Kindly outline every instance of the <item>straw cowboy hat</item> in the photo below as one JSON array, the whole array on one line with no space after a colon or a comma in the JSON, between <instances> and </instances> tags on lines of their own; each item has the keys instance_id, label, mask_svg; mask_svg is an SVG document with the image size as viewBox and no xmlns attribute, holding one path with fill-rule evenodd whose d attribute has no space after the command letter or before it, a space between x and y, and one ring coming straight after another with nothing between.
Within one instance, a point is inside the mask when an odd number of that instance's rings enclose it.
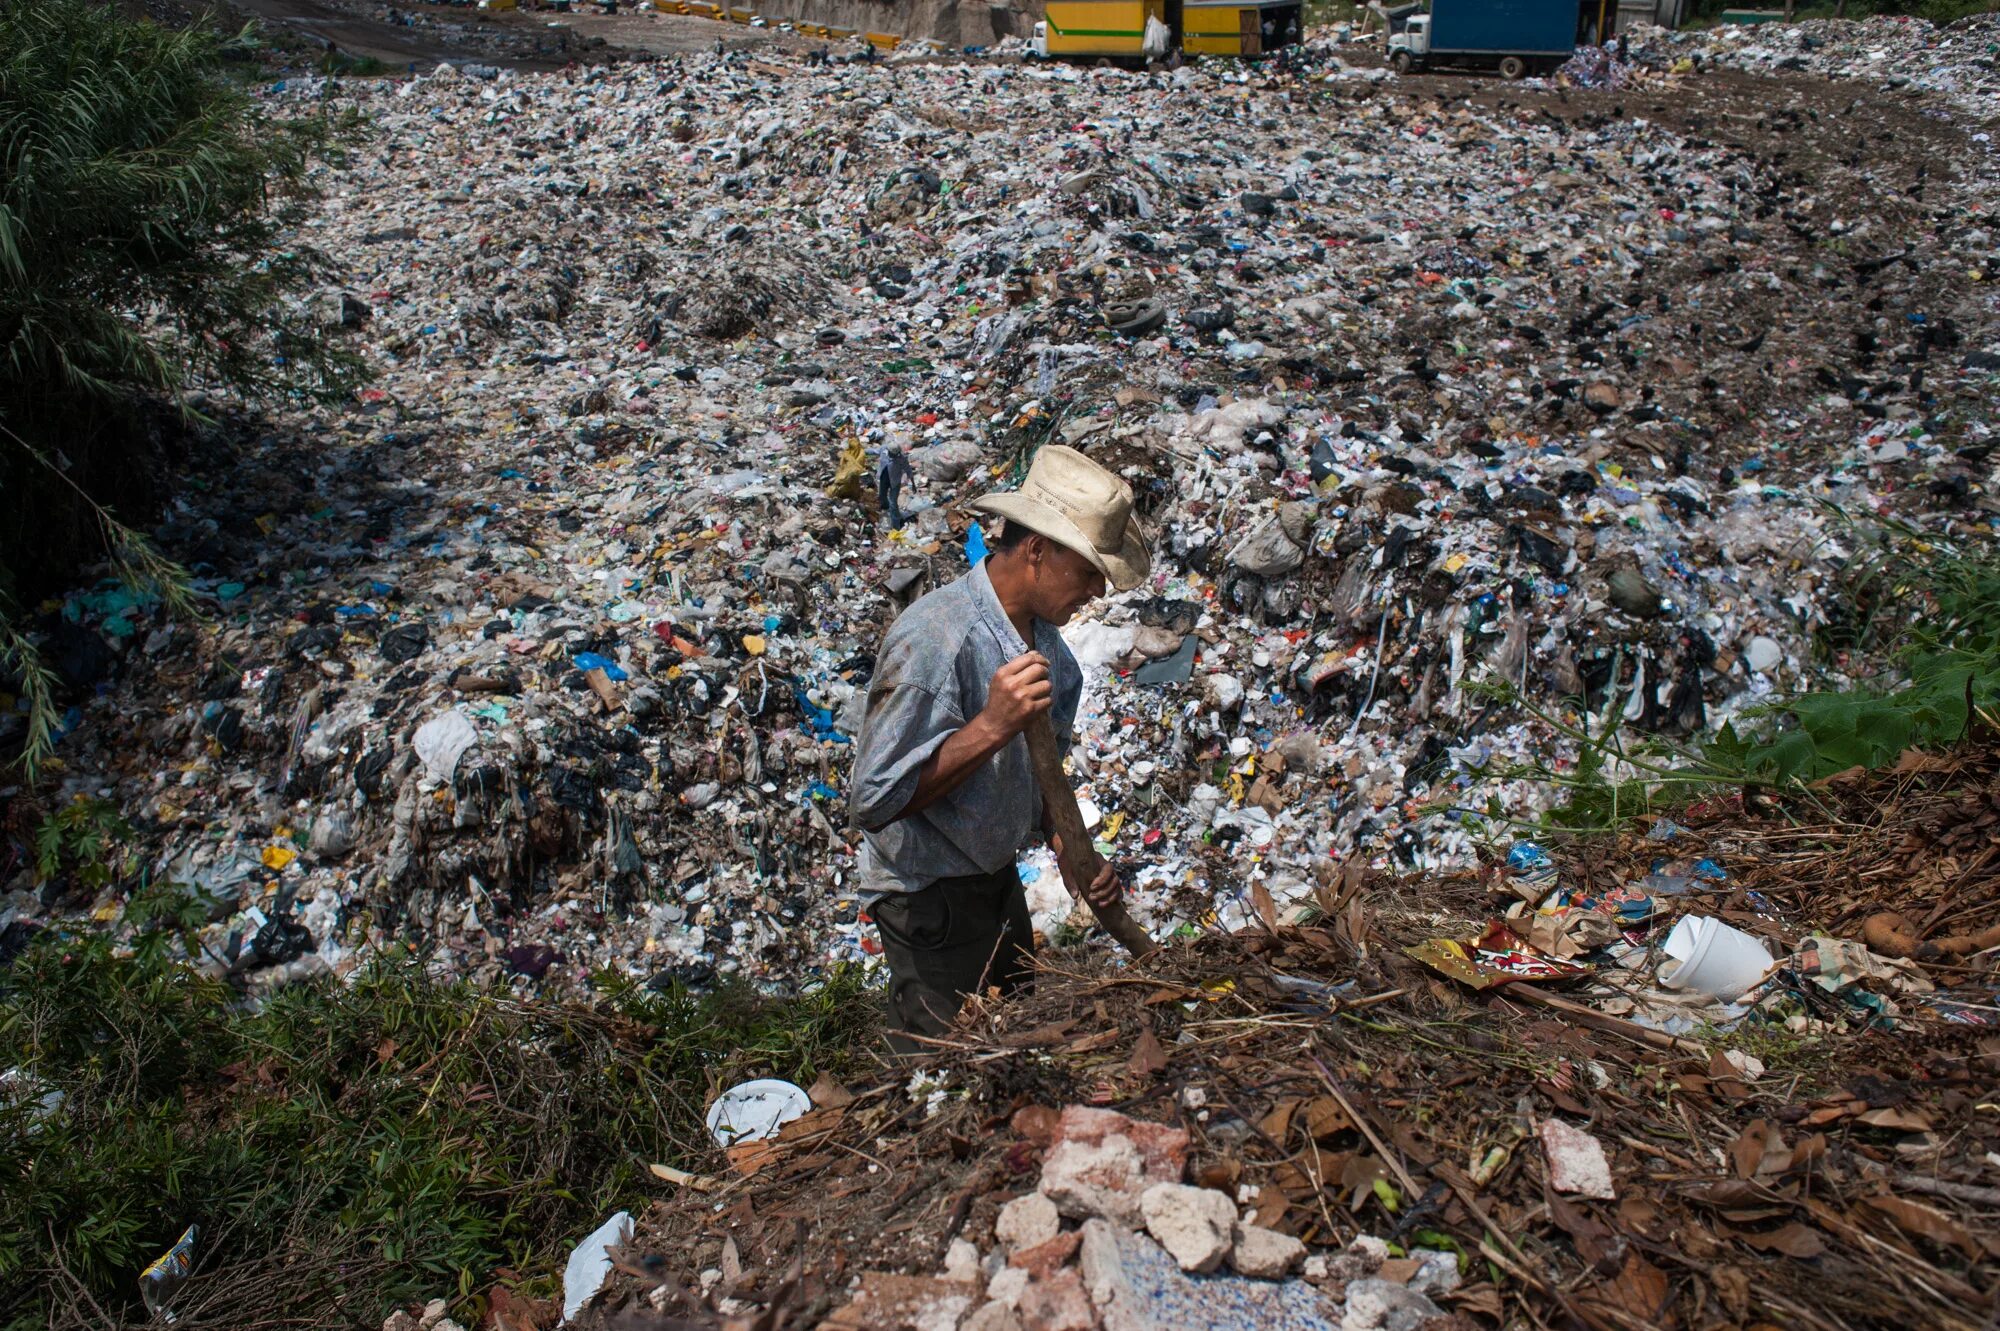
<instances>
[{"instance_id":1,"label":"straw cowboy hat","mask_svg":"<svg viewBox=\"0 0 2000 1331\"><path fill-rule=\"evenodd\" d=\"M1013 491L987 494L969 505L973 510L994 514L1045 537L1083 556L1120 592L1136 587L1149 575L1151 563L1142 528L1132 513L1133 493L1123 480L1072 448L1049 444L1038 451L1021 486Z\"/></svg>"}]
</instances>

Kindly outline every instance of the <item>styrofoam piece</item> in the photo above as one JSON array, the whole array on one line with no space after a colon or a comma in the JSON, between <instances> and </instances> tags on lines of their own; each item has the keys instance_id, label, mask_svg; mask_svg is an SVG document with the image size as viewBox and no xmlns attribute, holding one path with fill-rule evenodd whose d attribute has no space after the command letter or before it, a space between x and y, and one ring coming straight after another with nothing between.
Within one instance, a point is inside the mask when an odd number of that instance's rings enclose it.
<instances>
[{"instance_id":1,"label":"styrofoam piece","mask_svg":"<svg viewBox=\"0 0 2000 1331\"><path fill-rule=\"evenodd\" d=\"M757 1079L731 1087L710 1106L706 1120L708 1129L718 1144L726 1148L740 1142L760 1140L774 1135L782 1125L799 1117L811 1108L810 1096L794 1083L778 1079Z\"/></svg>"},{"instance_id":2,"label":"styrofoam piece","mask_svg":"<svg viewBox=\"0 0 2000 1331\"><path fill-rule=\"evenodd\" d=\"M1709 916L1686 915L1676 924L1662 947L1675 964L1660 968L1660 983L1668 989L1698 992L1724 1002L1732 1002L1762 979L1774 961L1758 939Z\"/></svg>"}]
</instances>

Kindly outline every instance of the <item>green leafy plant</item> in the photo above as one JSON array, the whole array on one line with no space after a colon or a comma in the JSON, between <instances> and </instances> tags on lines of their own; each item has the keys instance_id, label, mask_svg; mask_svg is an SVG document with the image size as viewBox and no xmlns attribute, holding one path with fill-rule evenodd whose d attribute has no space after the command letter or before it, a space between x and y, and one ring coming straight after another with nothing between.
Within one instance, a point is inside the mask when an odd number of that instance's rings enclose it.
<instances>
[{"instance_id":1,"label":"green leafy plant","mask_svg":"<svg viewBox=\"0 0 2000 1331\"><path fill-rule=\"evenodd\" d=\"M220 385L248 394L344 395L360 380L360 361L324 335L301 294L328 270L323 257L292 239L312 194L313 165L338 153L352 125L315 108L280 111L252 102L231 62L256 46L252 30L225 35L203 21L179 30L125 18L118 7L79 0L0 5L0 671L23 702L22 755L34 775L55 744L56 686L22 607L71 579L79 563L105 561L118 580L185 609L185 578L111 509L144 500L162 403L184 422L196 417L189 390Z\"/></svg>"},{"instance_id":2,"label":"green leafy plant","mask_svg":"<svg viewBox=\"0 0 2000 1331\"><path fill-rule=\"evenodd\" d=\"M0 10L0 180L0 405L28 416L32 400L52 393L114 404L146 391L179 395L192 383L207 381L278 391L345 391L352 359L319 338L310 313L283 300L325 271L324 259L286 236L312 194L307 176L313 160L337 150L341 127L318 113L279 115L257 108L230 75L229 58L255 47L254 29L226 36L204 22L177 30L125 18L115 9L79 0L45 0Z\"/></svg>"},{"instance_id":3,"label":"green leafy plant","mask_svg":"<svg viewBox=\"0 0 2000 1331\"><path fill-rule=\"evenodd\" d=\"M1881 523L1864 530L1850 522L1847 534L1856 546L1840 590L1839 614L1820 647L1873 671L1851 689L1809 691L1750 709L1706 738L1688 744L1627 732L1619 719L1626 697L1615 693L1593 719L1577 700L1562 710L1540 706L1506 681L1473 682L1465 687L1521 714L1574 745L1577 761L1564 771L1543 763L1498 764L1473 775L1539 781L1564 789L1564 803L1532 824L1507 818L1499 807L1457 810L1464 819L1500 835L1513 826L1540 832L1589 832L1615 828L1633 816L1673 808L1708 788L1754 784L1794 788L1853 767L1874 768L1893 763L1906 749L1945 747L1963 738L1975 722L2000 727L2000 595L2000 553L1989 547L1950 547L1905 524Z\"/></svg>"},{"instance_id":4,"label":"green leafy plant","mask_svg":"<svg viewBox=\"0 0 2000 1331\"><path fill-rule=\"evenodd\" d=\"M1702 752L1654 736L1628 735L1619 719L1627 695L1614 692L1597 718L1590 718L1579 699L1563 710L1543 706L1527 698L1511 681L1487 679L1463 686L1470 692L1522 713L1547 731L1568 740L1576 749L1577 760L1564 771L1539 762L1497 764L1470 771L1474 777L1536 781L1562 789L1565 798L1557 808L1531 822L1506 817L1495 796L1484 810L1458 809L1463 818L1490 825L1497 836L1510 828L1544 833L1601 831L1621 825L1625 820L1682 802L1697 789L1731 779L1729 771L1707 760Z\"/></svg>"},{"instance_id":5,"label":"green leafy plant","mask_svg":"<svg viewBox=\"0 0 2000 1331\"><path fill-rule=\"evenodd\" d=\"M111 802L80 796L49 815L36 830L37 873L45 880L66 875L85 888L96 890L129 872L128 857L122 852L132 838L132 830Z\"/></svg>"},{"instance_id":6,"label":"green leafy plant","mask_svg":"<svg viewBox=\"0 0 2000 1331\"><path fill-rule=\"evenodd\" d=\"M1910 527L1891 524L1857 537L1865 546L1851 563L1844 596L1867 607L1857 624L1846 626L1842 647L1886 661L1891 685L1807 693L1772 705L1749 717L1752 728L1725 727L1705 749L1705 760L1722 771L1781 783L1813 780L1853 767L1873 768L1892 762L1907 748L1935 748L1961 740L1976 720L2000 721L2000 586L2000 555L1989 548L1961 548L1937 544Z\"/></svg>"}]
</instances>

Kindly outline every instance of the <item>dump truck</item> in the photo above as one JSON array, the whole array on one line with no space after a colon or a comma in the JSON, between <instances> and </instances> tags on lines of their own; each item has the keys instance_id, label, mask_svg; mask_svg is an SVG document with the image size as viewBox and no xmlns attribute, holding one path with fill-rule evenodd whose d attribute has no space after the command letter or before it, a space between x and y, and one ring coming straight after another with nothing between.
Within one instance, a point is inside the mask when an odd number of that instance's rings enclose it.
<instances>
[{"instance_id":1,"label":"dump truck","mask_svg":"<svg viewBox=\"0 0 2000 1331\"><path fill-rule=\"evenodd\" d=\"M1410 14L1388 38L1388 57L1398 74L1434 67L1455 67L1496 70L1508 80L1555 70L1575 52L1581 8L1577 0L1431 0L1428 13Z\"/></svg>"},{"instance_id":2,"label":"dump truck","mask_svg":"<svg viewBox=\"0 0 2000 1331\"><path fill-rule=\"evenodd\" d=\"M1304 32L1301 0L1048 0L1044 19L1036 24L1031 48L1037 56L1060 58L1103 58L1136 61L1169 58L1174 52L1252 57L1268 54L1297 43Z\"/></svg>"}]
</instances>

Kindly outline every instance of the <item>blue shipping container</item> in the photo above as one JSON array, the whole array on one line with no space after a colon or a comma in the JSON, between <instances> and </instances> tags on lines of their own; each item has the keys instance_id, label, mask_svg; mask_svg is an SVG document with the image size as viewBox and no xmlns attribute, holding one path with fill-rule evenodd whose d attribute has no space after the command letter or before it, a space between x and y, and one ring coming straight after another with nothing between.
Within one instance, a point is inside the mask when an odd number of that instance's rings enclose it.
<instances>
[{"instance_id":1,"label":"blue shipping container","mask_svg":"<svg viewBox=\"0 0 2000 1331\"><path fill-rule=\"evenodd\" d=\"M1430 48L1432 54L1477 53L1509 53L1544 56L1568 56L1574 49L1579 10L1577 0L1433 0Z\"/></svg>"}]
</instances>

